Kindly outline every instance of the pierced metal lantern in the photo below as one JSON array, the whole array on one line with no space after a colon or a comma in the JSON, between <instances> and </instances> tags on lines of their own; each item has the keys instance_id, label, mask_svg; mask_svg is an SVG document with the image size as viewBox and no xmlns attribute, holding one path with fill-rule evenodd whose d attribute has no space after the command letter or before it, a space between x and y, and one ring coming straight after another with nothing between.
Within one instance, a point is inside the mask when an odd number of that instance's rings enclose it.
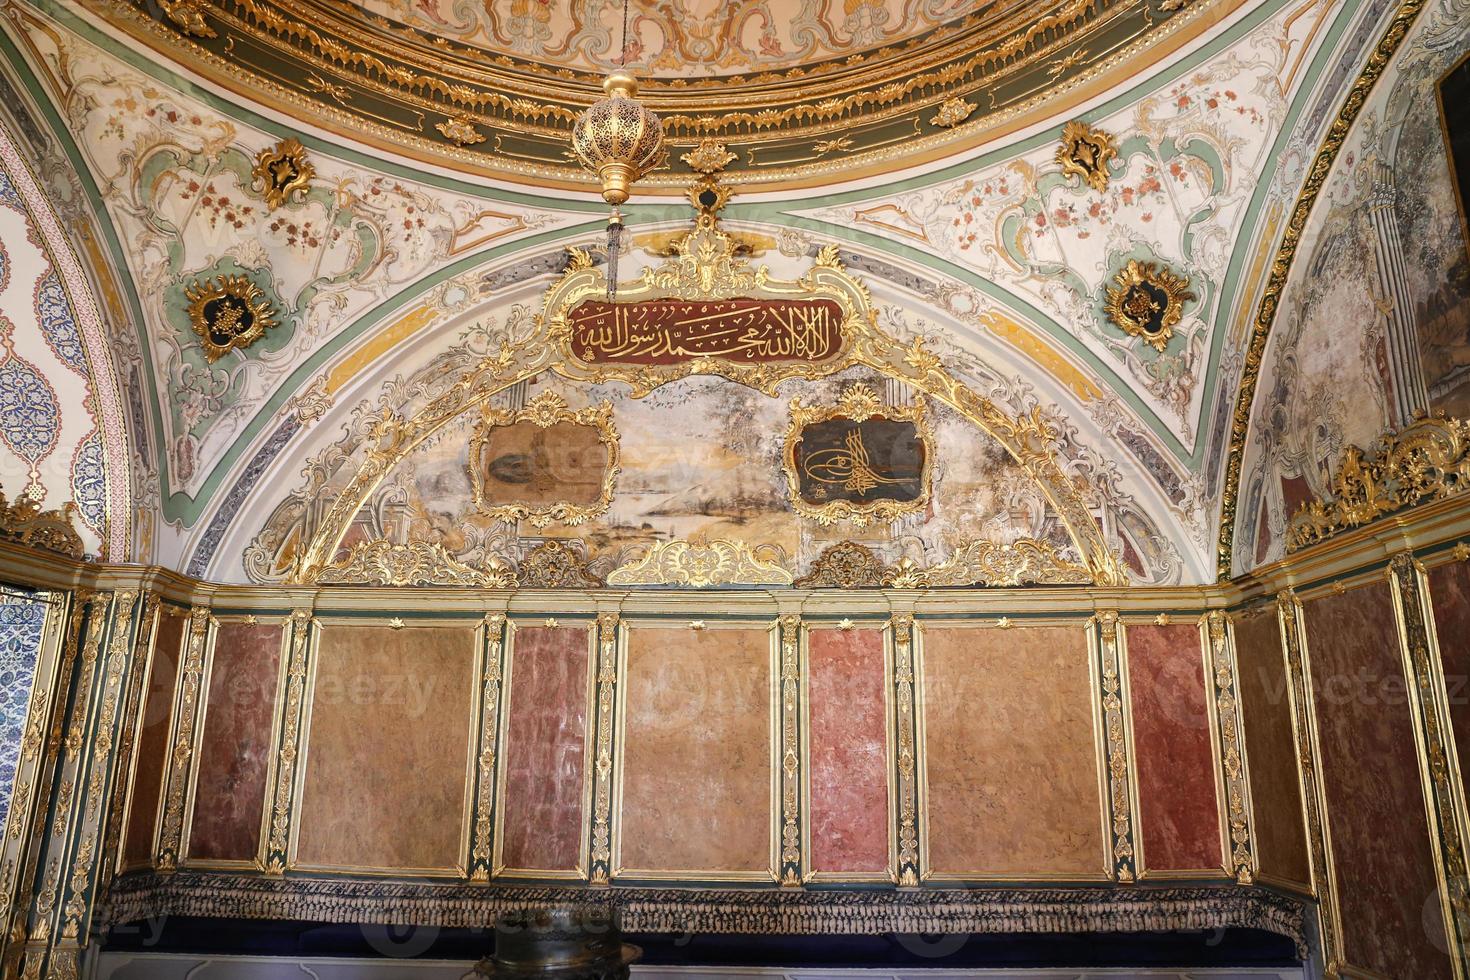
<instances>
[{"instance_id":1,"label":"pierced metal lantern","mask_svg":"<svg viewBox=\"0 0 1470 980\"><path fill-rule=\"evenodd\" d=\"M603 87L607 96L590 107L576 121L571 140L573 150L582 165L601 180L603 199L615 207L627 201L633 183L662 163L664 156L663 130L659 118L636 99L637 81L629 74L619 70L606 78Z\"/></svg>"}]
</instances>

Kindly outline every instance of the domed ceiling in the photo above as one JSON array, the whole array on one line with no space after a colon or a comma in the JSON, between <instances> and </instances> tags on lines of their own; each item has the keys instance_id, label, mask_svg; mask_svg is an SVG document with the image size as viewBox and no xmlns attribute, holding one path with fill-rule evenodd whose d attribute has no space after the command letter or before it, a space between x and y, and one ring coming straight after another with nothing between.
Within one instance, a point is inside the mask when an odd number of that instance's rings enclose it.
<instances>
[{"instance_id":1,"label":"domed ceiling","mask_svg":"<svg viewBox=\"0 0 1470 980\"><path fill-rule=\"evenodd\" d=\"M726 160L720 179L735 193L719 218L748 261L794 282L821 260L841 263L869 295L875 328L906 352L897 372L863 368L761 390L705 376L642 393L535 374L478 401L485 411L516 414L558 398L568 412L606 411L623 447L614 497L589 521L511 524L481 513L465 459L476 421L458 416L391 461L379 452L385 430L534 332L544 298L577 249L600 265L606 208L568 154L570 126L618 55L620 0L156 0L17 0L0 20L0 125L27 154L93 279L126 415L131 464L107 486L131 485L132 515L107 531L135 556L219 581L284 581L306 544L400 540L436 547L463 564L514 566L549 537L566 542L606 572L657 542L707 535L746 542L799 579L833 544L857 540L884 559L935 567L975 542L1037 541L1070 562L1116 561L1136 583L1203 582L1280 557L1292 508L1323 489L1340 453L1414 411L1461 404L1458 366L1427 372L1425 397L1409 400L1386 331L1431 330L1442 348L1462 334L1465 253L1434 107L1435 83L1470 45L1466 0L738 0L631 0L627 62L669 130L669 166L636 185L621 278L628 282L668 260L671 241L691 228L689 150ZM796 513L782 465L793 400L831 406L856 384L896 407L927 400L936 482L924 508L866 528L815 523ZM1390 321L1395 293L1374 253L1389 215L1446 285L1432 305ZM1110 293L1131 274L1172 289L1166 337L1125 330ZM192 318L228 287L264 329L252 344L214 350ZM1035 432L1037 457L903 378L933 358L999 429ZM1085 179L1059 155L1075 123L1112 149L1095 179ZM261 167L294 153L300 183L283 195L267 194ZM3 471L0 490L21 489L28 473ZM1367 207L1398 180L1393 209Z\"/></svg>"},{"instance_id":2,"label":"domed ceiling","mask_svg":"<svg viewBox=\"0 0 1470 980\"><path fill-rule=\"evenodd\" d=\"M905 167L1036 120L1147 67L1241 4L1237 0L629 0L626 65L642 79L644 100L660 114L670 141L669 164L647 180L645 187L681 187L690 172L682 154L704 137L721 140L735 156L728 169L734 180L782 185ZM621 59L622 0L369 0L164 0L158 4L96 5L100 14L170 57L196 66L208 77L336 131L400 153L510 179L577 184L585 180L565 152L576 113L599 97L602 77Z\"/></svg>"}]
</instances>

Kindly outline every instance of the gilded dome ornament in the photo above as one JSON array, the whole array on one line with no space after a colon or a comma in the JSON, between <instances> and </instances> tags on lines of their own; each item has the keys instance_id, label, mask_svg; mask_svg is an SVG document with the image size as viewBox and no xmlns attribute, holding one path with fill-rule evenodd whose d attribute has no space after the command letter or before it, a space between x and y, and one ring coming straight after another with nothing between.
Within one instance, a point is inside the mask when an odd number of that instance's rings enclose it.
<instances>
[{"instance_id":1,"label":"gilded dome ornament","mask_svg":"<svg viewBox=\"0 0 1470 980\"><path fill-rule=\"evenodd\" d=\"M1159 352L1163 353L1173 335L1173 328L1183 317L1183 302L1196 300L1188 279L1154 263L1131 260L1115 276L1116 286L1109 286L1104 311L1108 319L1130 336L1142 338Z\"/></svg>"},{"instance_id":2,"label":"gilded dome ornament","mask_svg":"<svg viewBox=\"0 0 1470 980\"><path fill-rule=\"evenodd\" d=\"M1081 121L1074 121L1066 124L1056 155L1056 160L1066 177L1079 176L1096 191L1105 192L1110 179L1108 165L1117 156L1112 136Z\"/></svg>"},{"instance_id":3,"label":"gilded dome ornament","mask_svg":"<svg viewBox=\"0 0 1470 980\"><path fill-rule=\"evenodd\" d=\"M294 192L307 190L315 174L314 165L307 159L305 148L295 137L284 140L269 148L262 149L257 155L251 172L253 179L261 185L261 193L270 209L274 210L285 204Z\"/></svg>"},{"instance_id":4,"label":"gilded dome ornament","mask_svg":"<svg viewBox=\"0 0 1470 980\"><path fill-rule=\"evenodd\" d=\"M192 328L199 337L207 361L212 364L232 350L247 348L264 336L266 330L276 325L275 311L261 289L243 275L222 275L209 280L197 281L185 290L185 297L188 301L187 314Z\"/></svg>"}]
</instances>

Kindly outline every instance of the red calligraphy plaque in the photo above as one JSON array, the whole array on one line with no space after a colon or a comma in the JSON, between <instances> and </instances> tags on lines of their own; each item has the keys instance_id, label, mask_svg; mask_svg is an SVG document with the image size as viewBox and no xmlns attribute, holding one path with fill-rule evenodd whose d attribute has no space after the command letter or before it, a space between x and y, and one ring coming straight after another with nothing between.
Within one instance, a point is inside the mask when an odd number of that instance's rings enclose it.
<instances>
[{"instance_id":1,"label":"red calligraphy plaque","mask_svg":"<svg viewBox=\"0 0 1470 980\"><path fill-rule=\"evenodd\" d=\"M571 353L587 364L672 365L707 359L749 363L820 362L836 357L842 349L843 309L836 300L775 300L753 299L700 300L659 299L628 303L610 303L588 299L570 311Z\"/></svg>"}]
</instances>

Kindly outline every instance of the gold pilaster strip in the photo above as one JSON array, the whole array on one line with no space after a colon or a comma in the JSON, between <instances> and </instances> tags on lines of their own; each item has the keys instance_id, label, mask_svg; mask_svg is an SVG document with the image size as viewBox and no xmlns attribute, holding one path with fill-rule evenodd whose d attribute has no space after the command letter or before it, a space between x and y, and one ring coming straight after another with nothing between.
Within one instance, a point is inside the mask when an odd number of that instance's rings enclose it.
<instances>
[{"instance_id":1,"label":"gold pilaster strip","mask_svg":"<svg viewBox=\"0 0 1470 980\"><path fill-rule=\"evenodd\" d=\"M1464 789L1454 757L1448 695L1429 599L1429 589L1424 567L1409 551L1393 556L1386 571L1394 595L1404 667L1409 681L1409 701L1428 820L1434 842L1435 866L1451 963L1457 980L1470 976L1470 960L1467 956L1467 929L1470 925L1470 876L1466 864L1467 830Z\"/></svg>"},{"instance_id":2,"label":"gold pilaster strip","mask_svg":"<svg viewBox=\"0 0 1470 980\"><path fill-rule=\"evenodd\" d=\"M598 616L598 656L595 777L591 837L589 880L592 885L610 885L612 877L612 838L613 732L616 698L619 616L614 613L604 613Z\"/></svg>"},{"instance_id":3,"label":"gold pilaster strip","mask_svg":"<svg viewBox=\"0 0 1470 980\"><path fill-rule=\"evenodd\" d=\"M483 666L481 670L483 681L478 722L480 726L473 823L473 844L467 866L470 879L477 882L488 881L492 872L494 839L496 767L498 750L497 740L500 727L501 687L503 676L503 658L506 615L499 613L487 613L484 618Z\"/></svg>"},{"instance_id":4,"label":"gold pilaster strip","mask_svg":"<svg viewBox=\"0 0 1470 980\"><path fill-rule=\"evenodd\" d=\"M897 752L896 761L898 788L898 821L896 829L898 848L897 882L902 887L918 887L921 880L918 801L917 718L915 699L915 662L913 644L914 622L912 615L900 614L892 617L891 623L894 646L895 723Z\"/></svg>"},{"instance_id":5,"label":"gold pilaster strip","mask_svg":"<svg viewBox=\"0 0 1470 980\"><path fill-rule=\"evenodd\" d=\"M1138 873L1134 842L1137 836L1135 825L1136 804L1130 773L1130 744L1125 708L1126 690L1117 611L1108 610L1097 613L1100 642L1099 672L1108 778L1108 804L1111 812L1113 876L1120 883L1134 883Z\"/></svg>"},{"instance_id":6,"label":"gold pilaster strip","mask_svg":"<svg viewBox=\"0 0 1470 980\"><path fill-rule=\"evenodd\" d=\"M780 882L783 887L799 887L803 881L801 837L801 778L799 733L800 685L799 646L801 621L798 615L784 615L780 621L781 665L781 819Z\"/></svg>"},{"instance_id":7,"label":"gold pilaster strip","mask_svg":"<svg viewBox=\"0 0 1470 980\"><path fill-rule=\"evenodd\" d=\"M1306 818L1313 891L1319 906L1318 919L1325 972L1327 976L1339 976L1343 965L1340 913L1337 904L1331 860L1330 834L1326 819L1326 801L1318 761L1321 757L1313 707L1311 676L1300 601L1291 589L1278 595L1278 612L1288 677L1287 691L1292 713L1303 802Z\"/></svg>"},{"instance_id":8,"label":"gold pilaster strip","mask_svg":"<svg viewBox=\"0 0 1470 980\"><path fill-rule=\"evenodd\" d=\"M188 639L181 667L181 680L174 706L173 730L175 735L168 767L165 773L166 784L161 829L155 856L155 866L160 872L171 873L176 870L181 849L185 803L194 757L194 734L202 704L201 691L204 655L211 618L206 607L196 606L191 609Z\"/></svg>"},{"instance_id":9,"label":"gold pilaster strip","mask_svg":"<svg viewBox=\"0 0 1470 980\"><path fill-rule=\"evenodd\" d=\"M152 665L159 625L164 611L160 595L149 593L145 597L128 669L129 673L119 710L122 719L118 728L118 746L113 758L110 780L111 802L104 833L93 904L105 896L118 869L122 828L132 796L132 780L136 765L135 748L143 720L143 690Z\"/></svg>"},{"instance_id":10,"label":"gold pilaster strip","mask_svg":"<svg viewBox=\"0 0 1470 980\"><path fill-rule=\"evenodd\" d=\"M1221 610L1206 613L1201 622L1205 636L1209 668L1213 678L1214 712L1223 815L1227 833L1228 865L1241 885L1254 882L1255 862L1247 764L1240 702L1236 685L1238 672L1233 631L1229 616Z\"/></svg>"},{"instance_id":11,"label":"gold pilaster strip","mask_svg":"<svg viewBox=\"0 0 1470 980\"><path fill-rule=\"evenodd\" d=\"M313 620L310 610L298 609L292 613L290 624L291 636L285 700L282 713L272 800L270 828L265 858L265 872L269 875L282 875L287 867L292 830L294 788L296 781L296 765L305 735L302 726L305 704Z\"/></svg>"}]
</instances>

